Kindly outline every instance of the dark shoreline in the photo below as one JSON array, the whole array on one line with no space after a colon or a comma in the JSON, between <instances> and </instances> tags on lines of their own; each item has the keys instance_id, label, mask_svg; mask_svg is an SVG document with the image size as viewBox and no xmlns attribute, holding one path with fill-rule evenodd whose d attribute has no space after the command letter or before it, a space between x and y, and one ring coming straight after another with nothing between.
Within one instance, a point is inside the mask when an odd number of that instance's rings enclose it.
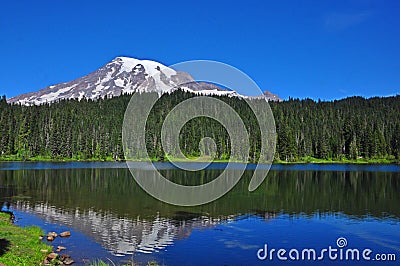
<instances>
[{"instance_id":1,"label":"dark shoreline","mask_svg":"<svg viewBox=\"0 0 400 266\"><path fill-rule=\"evenodd\" d=\"M340 160L332 160L318 159L314 158L309 160L283 161L275 161L271 164L274 165L307 164L400 164L400 160L392 159L384 159L386 158L378 159L371 159L363 160L365 159L353 160L348 159ZM101 160L95 159L81 160L65 158L59 159L36 159L34 158L25 160L21 159L11 158L0 158L0 163L11 162L37 162L39 163L43 162L50 163L87 162L85 163L94 162L98 163L101 162L139 162L149 162L144 160ZM182 160L151 160L152 163L164 163L183 162ZM211 163L229 163L229 160L215 160ZM246 163L241 161L236 162L235 161L232 163ZM256 164L256 162L248 162L248 164ZM208 161L198 161L199 163Z\"/></svg>"}]
</instances>

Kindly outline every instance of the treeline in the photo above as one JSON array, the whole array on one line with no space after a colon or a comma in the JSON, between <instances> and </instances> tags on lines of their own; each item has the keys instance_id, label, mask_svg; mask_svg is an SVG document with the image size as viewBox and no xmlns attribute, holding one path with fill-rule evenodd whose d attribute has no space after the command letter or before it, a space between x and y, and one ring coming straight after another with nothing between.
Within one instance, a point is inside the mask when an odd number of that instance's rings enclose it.
<instances>
[{"instance_id":1,"label":"treeline","mask_svg":"<svg viewBox=\"0 0 400 266\"><path fill-rule=\"evenodd\" d=\"M283 102L271 102L270 105L274 115L277 132L277 141L275 159L282 161L298 161L313 158L328 160L385 159L398 162L400 158L400 96L366 99L358 97L326 102L320 101L291 99ZM63 100L57 103L37 106L8 105L4 96L0 101L0 158L28 160L29 158L91 160L124 160L122 144L122 124L125 111L131 95L123 95L112 99L86 100ZM215 121L209 118L196 118L187 123L181 132L179 140L184 153L189 156L200 156L199 141L205 137L211 137L216 141L217 149L216 154L219 159L228 159L230 155L230 139L225 129ZM160 131L163 119L176 104L194 95L180 91L163 95L153 110L147 122L146 135L146 145L150 156L155 160L162 160L166 157L161 144ZM234 108L243 119L250 134L250 161L258 160L261 134L257 129L255 117L244 101L237 98L218 97Z\"/></svg>"}]
</instances>

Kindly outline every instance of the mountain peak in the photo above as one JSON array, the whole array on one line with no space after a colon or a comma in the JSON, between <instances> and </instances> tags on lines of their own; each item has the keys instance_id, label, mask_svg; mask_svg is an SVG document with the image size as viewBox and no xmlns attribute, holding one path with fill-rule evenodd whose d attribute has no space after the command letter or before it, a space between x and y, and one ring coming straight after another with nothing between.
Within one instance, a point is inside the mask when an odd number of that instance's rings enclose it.
<instances>
[{"instance_id":1,"label":"mountain peak","mask_svg":"<svg viewBox=\"0 0 400 266\"><path fill-rule=\"evenodd\" d=\"M160 94L170 92L179 88L189 92L208 95L225 95L233 97L237 96L244 97L238 94L234 91L225 90L214 85L199 83L193 80L189 73L182 72L178 72L158 62L150 60L143 60L122 56L114 58L114 59L99 69L89 74L77 79L67 82L61 83L47 87L38 91L20 95L9 99L8 102L13 103L19 103L23 105L36 105L54 102L64 99L76 99L80 100L84 98L94 100L99 98L119 96L124 93L130 94L136 92L157 92Z\"/></svg>"}]
</instances>

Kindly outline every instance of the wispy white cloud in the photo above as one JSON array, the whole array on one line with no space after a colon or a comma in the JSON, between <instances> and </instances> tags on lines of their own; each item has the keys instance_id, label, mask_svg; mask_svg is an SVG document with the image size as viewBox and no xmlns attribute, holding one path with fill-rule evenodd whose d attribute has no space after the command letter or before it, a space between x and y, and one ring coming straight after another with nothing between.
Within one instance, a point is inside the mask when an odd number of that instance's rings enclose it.
<instances>
[{"instance_id":1,"label":"wispy white cloud","mask_svg":"<svg viewBox=\"0 0 400 266\"><path fill-rule=\"evenodd\" d=\"M369 19L372 15L372 11L362 11L364 12L352 13L332 13L325 16L325 25L328 29L333 30L343 30L356 25L360 24L365 21Z\"/></svg>"}]
</instances>

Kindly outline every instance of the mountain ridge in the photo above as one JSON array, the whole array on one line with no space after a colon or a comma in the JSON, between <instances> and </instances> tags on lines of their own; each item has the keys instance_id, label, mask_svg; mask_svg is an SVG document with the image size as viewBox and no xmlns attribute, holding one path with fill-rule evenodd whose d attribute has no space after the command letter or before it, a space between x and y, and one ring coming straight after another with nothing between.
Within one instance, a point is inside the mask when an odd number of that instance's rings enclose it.
<instances>
[{"instance_id":1,"label":"mountain ridge","mask_svg":"<svg viewBox=\"0 0 400 266\"><path fill-rule=\"evenodd\" d=\"M203 82L196 82L189 73L177 71L158 62L149 60L142 60L121 56L114 59L98 69L88 74L73 80L52 85L34 92L25 93L6 100L10 103L25 105L37 105L56 102L63 99L90 99L95 100L99 98L110 97L115 97L125 93L130 94L137 92L156 92L160 94L171 92L179 88L185 91L199 94L212 95L223 95L231 97L249 97L244 95L239 94L235 91L224 89L216 85ZM272 101L281 101L278 95L268 92L264 92L264 95L257 96Z\"/></svg>"}]
</instances>

